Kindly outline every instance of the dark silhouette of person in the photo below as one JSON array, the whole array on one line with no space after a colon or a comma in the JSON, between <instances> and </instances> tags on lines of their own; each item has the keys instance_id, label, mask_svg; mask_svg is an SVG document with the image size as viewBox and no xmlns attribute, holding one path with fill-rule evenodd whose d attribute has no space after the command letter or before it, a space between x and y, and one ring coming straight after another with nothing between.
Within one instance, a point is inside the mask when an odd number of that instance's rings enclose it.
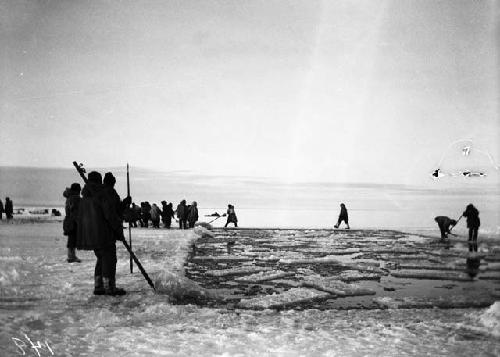
<instances>
[{"instance_id":1,"label":"dark silhouette of person","mask_svg":"<svg viewBox=\"0 0 500 357\"><path fill-rule=\"evenodd\" d=\"M4 208L7 220L9 220L13 218L13 204L12 200L8 197L6 197L5 200L5 208Z\"/></svg>"},{"instance_id":2,"label":"dark silhouette of person","mask_svg":"<svg viewBox=\"0 0 500 357\"><path fill-rule=\"evenodd\" d=\"M2 218L4 210L4 206L2 201L0 198L0 220L2 220Z\"/></svg>"},{"instance_id":3,"label":"dark silhouette of person","mask_svg":"<svg viewBox=\"0 0 500 357\"><path fill-rule=\"evenodd\" d=\"M141 227L144 227L144 220L143 220L145 208L145 202L141 202L140 205L139 222Z\"/></svg>"},{"instance_id":4,"label":"dark silhouette of person","mask_svg":"<svg viewBox=\"0 0 500 357\"><path fill-rule=\"evenodd\" d=\"M67 237L67 263L72 263L76 262L79 263L82 261L76 256L77 226L78 214L81 197L80 196L81 186L77 183L73 183L70 188L66 188L62 196L66 198L65 207L65 217L63 221L63 232Z\"/></svg>"},{"instance_id":5,"label":"dark silhouette of person","mask_svg":"<svg viewBox=\"0 0 500 357\"><path fill-rule=\"evenodd\" d=\"M467 205L465 211L463 212L463 216L466 217L467 226L469 230L469 237L468 241L469 245L469 252L477 252L478 246L477 244L478 230L480 226L479 212L475 206L471 203Z\"/></svg>"},{"instance_id":6,"label":"dark silhouette of person","mask_svg":"<svg viewBox=\"0 0 500 357\"><path fill-rule=\"evenodd\" d=\"M338 228L343 220L347 226L346 229L350 229L348 221L348 212L346 208L344 203L342 203L340 204L341 210L338 219L337 224L333 227Z\"/></svg>"},{"instance_id":7,"label":"dark silhouette of person","mask_svg":"<svg viewBox=\"0 0 500 357\"><path fill-rule=\"evenodd\" d=\"M137 208L141 209L134 203L133 202L131 207L126 207L124 210L124 218L125 222L129 223L131 227L137 227L137 221L138 217L137 212Z\"/></svg>"},{"instance_id":8,"label":"dark silhouette of person","mask_svg":"<svg viewBox=\"0 0 500 357\"><path fill-rule=\"evenodd\" d=\"M83 186L77 225L77 249L88 250L93 250L97 258L94 274L95 282L94 295L122 295L126 294L125 290L116 287L116 240L124 240L123 229L123 208L124 202L130 202L129 196L123 203L114 189L115 180L113 176L106 174L106 183L102 184L102 177L100 173L93 171L88 174L88 182Z\"/></svg>"},{"instance_id":9,"label":"dark silhouette of person","mask_svg":"<svg viewBox=\"0 0 500 357\"><path fill-rule=\"evenodd\" d=\"M148 227L150 218L151 218L150 212L151 210L151 206L148 201L144 201L146 202L141 203L141 223L142 221L141 227L149 228Z\"/></svg>"},{"instance_id":10,"label":"dark silhouette of person","mask_svg":"<svg viewBox=\"0 0 500 357\"><path fill-rule=\"evenodd\" d=\"M187 229L187 220L188 210L186 204L186 200L182 200L177 207L176 211L180 229Z\"/></svg>"},{"instance_id":11,"label":"dark silhouette of person","mask_svg":"<svg viewBox=\"0 0 500 357\"><path fill-rule=\"evenodd\" d=\"M443 242L445 238L447 238L449 233L451 233L451 229L457 224L457 221L446 216L436 216L434 219L437 224L438 224L441 234L441 239Z\"/></svg>"},{"instance_id":12,"label":"dark silhouette of person","mask_svg":"<svg viewBox=\"0 0 500 357\"><path fill-rule=\"evenodd\" d=\"M189 224L189 228L194 228L195 224L198 220L199 216L198 215L197 202L195 201L193 201L191 205L190 205L188 209L188 213L187 220Z\"/></svg>"},{"instance_id":13,"label":"dark silhouette of person","mask_svg":"<svg viewBox=\"0 0 500 357\"><path fill-rule=\"evenodd\" d=\"M166 201L162 201L162 221L164 225L164 228L170 229L171 225L171 221L174 216L173 206L172 203L167 204Z\"/></svg>"},{"instance_id":14,"label":"dark silhouette of person","mask_svg":"<svg viewBox=\"0 0 500 357\"><path fill-rule=\"evenodd\" d=\"M237 222L238 222L237 215L236 217L234 206L230 204L228 204L227 215L227 221L224 227L227 227L229 223L234 223L234 227L238 227Z\"/></svg>"},{"instance_id":15,"label":"dark silhouette of person","mask_svg":"<svg viewBox=\"0 0 500 357\"><path fill-rule=\"evenodd\" d=\"M132 215L133 223L133 227L137 227L137 221L139 221L142 223L141 221L141 207L140 207L134 203L132 203L132 210L133 214ZM141 223L141 227L142 225Z\"/></svg>"},{"instance_id":16,"label":"dark silhouette of person","mask_svg":"<svg viewBox=\"0 0 500 357\"><path fill-rule=\"evenodd\" d=\"M160 228L159 225L162 213L159 207L154 203L153 202L150 212L150 214L153 228Z\"/></svg>"}]
</instances>

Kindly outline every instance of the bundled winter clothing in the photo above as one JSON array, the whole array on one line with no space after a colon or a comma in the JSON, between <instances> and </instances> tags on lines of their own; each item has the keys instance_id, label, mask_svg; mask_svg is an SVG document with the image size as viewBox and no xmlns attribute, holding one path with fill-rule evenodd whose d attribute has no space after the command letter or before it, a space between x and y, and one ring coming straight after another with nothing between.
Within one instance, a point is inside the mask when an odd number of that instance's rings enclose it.
<instances>
[{"instance_id":1,"label":"bundled winter clothing","mask_svg":"<svg viewBox=\"0 0 500 357\"><path fill-rule=\"evenodd\" d=\"M95 283L94 294L99 295L105 294L112 295L124 295L125 291L116 287L116 240L124 240L123 231L123 204L120 199L113 186L109 184L105 185L101 184L101 175L96 172L91 172L85 185L82 191L82 198L80 203L77 226L77 249L93 250L97 258L94 275Z\"/></svg>"},{"instance_id":2,"label":"bundled winter clothing","mask_svg":"<svg viewBox=\"0 0 500 357\"><path fill-rule=\"evenodd\" d=\"M141 227L148 227L148 223L151 218L150 212L151 210L151 205L147 201L141 203Z\"/></svg>"},{"instance_id":3,"label":"bundled winter clothing","mask_svg":"<svg viewBox=\"0 0 500 357\"><path fill-rule=\"evenodd\" d=\"M451 233L451 228L452 228L456 225L457 221L446 216L438 216L434 218L435 222L439 224L438 225L440 229L441 234L441 238L443 241L446 237L447 239L447 234Z\"/></svg>"},{"instance_id":4,"label":"bundled winter clothing","mask_svg":"<svg viewBox=\"0 0 500 357\"><path fill-rule=\"evenodd\" d=\"M5 202L5 207L4 209L6 216L7 219L12 219L13 217L13 204L12 199L11 201L9 197L6 197Z\"/></svg>"},{"instance_id":5,"label":"bundled winter clothing","mask_svg":"<svg viewBox=\"0 0 500 357\"><path fill-rule=\"evenodd\" d=\"M150 212L151 219L153 227L155 228L159 228L159 224L162 212L161 211L159 207L155 204L153 204L151 209Z\"/></svg>"},{"instance_id":6,"label":"bundled winter clothing","mask_svg":"<svg viewBox=\"0 0 500 357\"><path fill-rule=\"evenodd\" d=\"M170 228L171 226L171 221L174 216L173 206L172 203L166 204L166 201L162 201L162 221L164 225L165 228Z\"/></svg>"},{"instance_id":7,"label":"bundled winter clothing","mask_svg":"<svg viewBox=\"0 0 500 357\"><path fill-rule=\"evenodd\" d=\"M80 185L77 183L75 183L71 185L71 187L66 189L63 193L63 195L66 199L65 206L65 217L63 221L63 233L68 237L67 241L68 257L68 262L81 262L81 260L77 258L75 251L77 243L77 226L79 207L81 198L80 197Z\"/></svg>"},{"instance_id":8,"label":"bundled winter clothing","mask_svg":"<svg viewBox=\"0 0 500 357\"><path fill-rule=\"evenodd\" d=\"M232 205L228 205L227 214L227 223L226 221L225 227L227 227L229 223L234 223L234 227L238 227L237 222L238 222L237 217L235 213L234 206Z\"/></svg>"},{"instance_id":9,"label":"bundled winter clothing","mask_svg":"<svg viewBox=\"0 0 500 357\"><path fill-rule=\"evenodd\" d=\"M179 223L179 228L182 229L187 229L187 219L188 211L185 200L182 200L179 205L178 205L176 210L177 216Z\"/></svg>"},{"instance_id":10,"label":"bundled winter clothing","mask_svg":"<svg viewBox=\"0 0 500 357\"><path fill-rule=\"evenodd\" d=\"M190 206L188 211L187 220L189 224L189 228L194 228L195 224L198 220L198 215L197 202L193 202Z\"/></svg>"},{"instance_id":11,"label":"bundled winter clothing","mask_svg":"<svg viewBox=\"0 0 500 357\"><path fill-rule=\"evenodd\" d=\"M469 251L477 252L478 247L477 244L478 230L480 226L479 211L472 204L468 204L464 213L463 211L463 216L466 217L467 226L469 229Z\"/></svg>"},{"instance_id":12,"label":"bundled winter clothing","mask_svg":"<svg viewBox=\"0 0 500 357\"><path fill-rule=\"evenodd\" d=\"M348 213L344 203L340 203L341 211L339 215L337 223L334 227L337 228L339 227L342 221L344 221L347 226L347 229L349 229L348 217Z\"/></svg>"}]
</instances>

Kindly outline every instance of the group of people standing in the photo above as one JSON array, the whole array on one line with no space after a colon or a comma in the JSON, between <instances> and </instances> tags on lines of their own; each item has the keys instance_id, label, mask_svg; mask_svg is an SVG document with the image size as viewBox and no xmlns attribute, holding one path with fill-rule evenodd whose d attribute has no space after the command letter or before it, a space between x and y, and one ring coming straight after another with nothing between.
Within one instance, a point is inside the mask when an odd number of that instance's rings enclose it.
<instances>
[{"instance_id":1,"label":"group of people standing","mask_svg":"<svg viewBox=\"0 0 500 357\"><path fill-rule=\"evenodd\" d=\"M13 218L13 204L12 200L8 197L6 197L5 200L5 207L4 205L0 198L0 220L2 220L3 216L4 211L7 219L8 220Z\"/></svg>"},{"instance_id":2,"label":"group of people standing","mask_svg":"<svg viewBox=\"0 0 500 357\"><path fill-rule=\"evenodd\" d=\"M180 229L193 228L199 217L198 213L197 202L195 201L188 205L187 205L186 200L182 200L174 211L173 204L165 201L161 201L161 208L153 202L152 206L148 201L141 202L140 207L133 203L131 207L125 211L125 221L130 222L133 227L138 227L137 221L141 225L139 226L147 228L150 221L153 228L160 228L160 219L164 228L170 229L172 224L172 219L177 219Z\"/></svg>"},{"instance_id":3,"label":"group of people standing","mask_svg":"<svg viewBox=\"0 0 500 357\"><path fill-rule=\"evenodd\" d=\"M182 200L177 206L176 213L180 229L194 228L196 222L198 221L199 217L197 205L197 201L192 201L191 205L187 205L186 200Z\"/></svg>"},{"instance_id":4,"label":"group of people standing","mask_svg":"<svg viewBox=\"0 0 500 357\"><path fill-rule=\"evenodd\" d=\"M94 295L124 295L126 291L116 286L116 241L125 239L123 233L123 221L125 208L129 206L132 198L128 197L122 201L114 188L116 180L111 172L105 173L104 180L99 172L93 171L89 173L87 181L82 190L78 183L74 183L64 191L63 195L66 199L65 209L66 213L63 223L63 232L67 236L68 262L80 262L75 253L75 249L86 250L93 250L97 259L94 271Z\"/></svg>"},{"instance_id":5,"label":"group of people standing","mask_svg":"<svg viewBox=\"0 0 500 357\"><path fill-rule=\"evenodd\" d=\"M161 220L165 228L170 228L172 219L174 217L174 213L172 203L167 204L166 200L161 202L162 206L161 210L154 202L152 205L147 201L140 203L140 207L133 202L131 207L126 209L125 216L125 221L130 223L134 227L138 227L137 221L141 227L148 227L150 221L153 228L160 228L160 220Z\"/></svg>"}]
</instances>

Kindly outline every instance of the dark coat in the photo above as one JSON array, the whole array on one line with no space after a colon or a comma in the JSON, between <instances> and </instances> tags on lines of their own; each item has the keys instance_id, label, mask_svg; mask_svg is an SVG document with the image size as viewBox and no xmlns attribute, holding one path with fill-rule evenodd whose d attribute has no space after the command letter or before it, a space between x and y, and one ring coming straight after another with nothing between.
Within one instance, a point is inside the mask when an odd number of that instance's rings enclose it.
<instances>
[{"instance_id":1,"label":"dark coat","mask_svg":"<svg viewBox=\"0 0 500 357\"><path fill-rule=\"evenodd\" d=\"M470 228L479 228L480 225L479 212L472 204L470 204L465 208L467 209L463 212L463 216L467 218L466 223L467 221L467 227Z\"/></svg>"},{"instance_id":2,"label":"dark coat","mask_svg":"<svg viewBox=\"0 0 500 357\"><path fill-rule=\"evenodd\" d=\"M177 213L177 218L180 219L186 219L187 215L187 208L185 204L179 204L176 211Z\"/></svg>"},{"instance_id":3,"label":"dark coat","mask_svg":"<svg viewBox=\"0 0 500 357\"><path fill-rule=\"evenodd\" d=\"M115 240L122 240L124 236L123 235L123 219L124 205L115 189L111 186L103 185L103 194L102 198L103 210L106 222L111 228L113 236Z\"/></svg>"},{"instance_id":4,"label":"dark coat","mask_svg":"<svg viewBox=\"0 0 500 357\"><path fill-rule=\"evenodd\" d=\"M435 222L438 223L439 227L442 227L445 232L449 233L450 231L450 226L454 226L456 223L456 221L446 216L438 216L434 218Z\"/></svg>"},{"instance_id":5,"label":"dark coat","mask_svg":"<svg viewBox=\"0 0 500 357\"><path fill-rule=\"evenodd\" d=\"M5 205L4 212L8 215L12 215L13 211L13 203L11 199L5 201Z\"/></svg>"},{"instance_id":6,"label":"dark coat","mask_svg":"<svg viewBox=\"0 0 500 357\"><path fill-rule=\"evenodd\" d=\"M348 212L344 205L342 208L341 206L341 209L339 217L341 219L348 219Z\"/></svg>"},{"instance_id":7,"label":"dark coat","mask_svg":"<svg viewBox=\"0 0 500 357\"><path fill-rule=\"evenodd\" d=\"M189 209L189 211L187 217L188 222L194 223L194 222L198 221L198 211L197 206L191 205Z\"/></svg>"},{"instance_id":8,"label":"dark coat","mask_svg":"<svg viewBox=\"0 0 500 357\"><path fill-rule=\"evenodd\" d=\"M3 213L4 209L4 207L2 202L0 199L0 214Z\"/></svg>"},{"instance_id":9,"label":"dark coat","mask_svg":"<svg viewBox=\"0 0 500 357\"><path fill-rule=\"evenodd\" d=\"M162 219L164 222L174 217L174 212L172 206L170 205L163 204L162 209Z\"/></svg>"},{"instance_id":10,"label":"dark coat","mask_svg":"<svg viewBox=\"0 0 500 357\"><path fill-rule=\"evenodd\" d=\"M157 205L153 204L153 205L150 211L150 214L152 221L159 221L162 214L161 210L160 209Z\"/></svg>"},{"instance_id":11,"label":"dark coat","mask_svg":"<svg viewBox=\"0 0 500 357\"><path fill-rule=\"evenodd\" d=\"M77 249L88 250L92 250L110 246L114 244L117 238L123 237L123 225L121 217L117 213L116 201L113 197L112 192L99 184L91 183L87 183L82 190L82 198L80 202L77 224Z\"/></svg>"},{"instance_id":12,"label":"dark coat","mask_svg":"<svg viewBox=\"0 0 500 357\"><path fill-rule=\"evenodd\" d=\"M150 213L151 207L152 209L151 205L145 202L142 204L141 202L141 215L143 219L147 219L149 220L151 218Z\"/></svg>"},{"instance_id":13,"label":"dark coat","mask_svg":"<svg viewBox=\"0 0 500 357\"><path fill-rule=\"evenodd\" d=\"M63 192L63 196L66 197L65 208L65 217L63 221L63 229L64 235L67 235L75 233L76 235L78 215L80 200L81 200L79 191L74 191L68 188Z\"/></svg>"},{"instance_id":14,"label":"dark coat","mask_svg":"<svg viewBox=\"0 0 500 357\"><path fill-rule=\"evenodd\" d=\"M238 222L237 217L235 213L235 212L234 208L228 208L227 211L228 218L227 221L229 223L234 222L232 223L236 223Z\"/></svg>"}]
</instances>

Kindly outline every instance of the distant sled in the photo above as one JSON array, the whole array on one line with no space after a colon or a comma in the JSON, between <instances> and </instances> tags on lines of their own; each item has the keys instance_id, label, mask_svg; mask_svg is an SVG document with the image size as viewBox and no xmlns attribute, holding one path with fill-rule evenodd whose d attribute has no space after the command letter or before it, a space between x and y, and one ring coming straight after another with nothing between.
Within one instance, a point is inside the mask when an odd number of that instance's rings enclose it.
<instances>
[{"instance_id":1,"label":"distant sled","mask_svg":"<svg viewBox=\"0 0 500 357\"><path fill-rule=\"evenodd\" d=\"M481 172L474 172L468 171L465 171L461 172L461 175L465 177L486 177L487 175L485 173Z\"/></svg>"},{"instance_id":2,"label":"distant sled","mask_svg":"<svg viewBox=\"0 0 500 357\"><path fill-rule=\"evenodd\" d=\"M445 173L440 170L441 169L437 169L430 175L435 179L436 179L448 176L453 177L464 177L468 178L477 177L486 177L487 175L486 173L480 172L475 172L468 170L461 171L457 173Z\"/></svg>"}]
</instances>

